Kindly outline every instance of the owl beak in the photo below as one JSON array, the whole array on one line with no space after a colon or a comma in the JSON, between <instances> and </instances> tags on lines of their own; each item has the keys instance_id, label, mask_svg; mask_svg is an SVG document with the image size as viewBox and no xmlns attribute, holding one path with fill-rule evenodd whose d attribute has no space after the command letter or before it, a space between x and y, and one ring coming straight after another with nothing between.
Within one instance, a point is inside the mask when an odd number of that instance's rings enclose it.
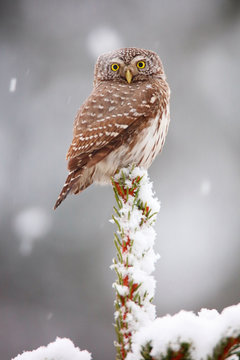
<instances>
[{"instance_id":1,"label":"owl beak","mask_svg":"<svg viewBox=\"0 0 240 360\"><path fill-rule=\"evenodd\" d=\"M127 82L130 84L132 80L133 74L132 76L132 72L128 69L127 68L125 75Z\"/></svg>"}]
</instances>

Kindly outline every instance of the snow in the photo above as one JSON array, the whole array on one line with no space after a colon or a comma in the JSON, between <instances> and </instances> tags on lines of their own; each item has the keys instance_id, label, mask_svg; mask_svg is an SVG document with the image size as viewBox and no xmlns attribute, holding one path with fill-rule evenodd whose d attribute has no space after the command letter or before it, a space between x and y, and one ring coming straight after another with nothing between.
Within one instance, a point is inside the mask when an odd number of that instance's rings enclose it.
<instances>
[{"instance_id":1,"label":"snow","mask_svg":"<svg viewBox=\"0 0 240 360\"><path fill-rule=\"evenodd\" d=\"M16 91L17 79L15 78L11 78L9 86L9 92L13 92L12 93Z\"/></svg>"},{"instance_id":2,"label":"snow","mask_svg":"<svg viewBox=\"0 0 240 360\"><path fill-rule=\"evenodd\" d=\"M182 311L173 316L168 315L154 320L146 326L143 327L132 336L132 353L128 353L127 360L139 360L141 347L151 341L152 349L151 354L155 359L165 355L169 346L174 350L178 350L181 342L187 342L192 344L191 349L192 358L197 360L206 359L208 355L211 355L215 346L225 337L237 337L240 333L240 304L223 309L221 315L215 310L202 309L197 315L192 312Z\"/></svg>"},{"instance_id":3,"label":"snow","mask_svg":"<svg viewBox=\"0 0 240 360\"><path fill-rule=\"evenodd\" d=\"M94 59L103 53L105 53L121 47L122 47L122 40L119 34L113 29L106 27L99 27L101 28L96 28L91 32L89 34L87 38L87 47L90 53L94 58Z\"/></svg>"},{"instance_id":4,"label":"snow","mask_svg":"<svg viewBox=\"0 0 240 360\"><path fill-rule=\"evenodd\" d=\"M76 348L70 339L64 338L56 338L55 342L51 343L45 347L42 346L35 350L31 351L24 352L23 354L16 356L13 360L88 360L92 359L91 355L87 350L81 351L77 346Z\"/></svg>"},{"instance_id":5,"label":"snow","mask_svg":"<svg viewBox=\"0 0 240 360\"><path fill-rule=\"evenodd\" d=\"M31 207L21 211L17 215L14 220L14 228L20 240L20 250L21 254L25 255L29 255L31 253L34 243L42 237L46 235L49 230L51 223L50 218L47 213L43 208L39 207Z\"/></svg>"},{"instance_id":6,"label":"snow","mask_svg":"<svg viewBox=\"0 0 240 360\"><path fill-rule=\"evenodd\" d=\"M121 285L114 283L113 286L116 290L121 296L125 296L127 295L129 290L127 286Z\"/></svg>"}]
</instances>

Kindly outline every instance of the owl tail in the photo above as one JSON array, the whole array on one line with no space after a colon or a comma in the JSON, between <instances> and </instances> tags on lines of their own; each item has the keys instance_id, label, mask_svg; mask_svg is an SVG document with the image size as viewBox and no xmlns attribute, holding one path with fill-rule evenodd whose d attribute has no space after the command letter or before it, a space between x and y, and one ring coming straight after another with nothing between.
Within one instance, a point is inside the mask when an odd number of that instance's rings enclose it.
<instances>
[{"instance_id":1,"label":"owl tail","mask_svg":"<svg viewBox=\"0 0 240 360\"><path fill-rule=\"evenodd\" d=\"M73 171L71 171L68 176L57 200L54 207L54 210L58 207L67 196L70 192L72 192L76 194L80 192L90 185L93 181L79 181L83 179L79 179L84 175L84 167L80 169ZM85 177L86 176L82 177L85 178Z\"/></svg>"}]
</instances>

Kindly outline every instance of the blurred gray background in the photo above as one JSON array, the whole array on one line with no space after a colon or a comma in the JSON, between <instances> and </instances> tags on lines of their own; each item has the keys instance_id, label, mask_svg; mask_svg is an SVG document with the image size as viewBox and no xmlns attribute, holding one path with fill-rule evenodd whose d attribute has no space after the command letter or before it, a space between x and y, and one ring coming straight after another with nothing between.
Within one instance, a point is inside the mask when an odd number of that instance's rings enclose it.
<instances>
[{"instance_id":1,"label":"blurred gray background","mask_svg":"<svg viewBox=\"0 0 240 360\"><path fill-rule=\"evenodd\" d=\"M111 187L92 186L79 196L70 196L55 213L52 208L67 174L65 156L72 137L72 124L78 108L91 91L94 64L99 53L120 47L135 46L155 50L162 59L171 89L171 124L163 153L155 161L149 171L156 193L162 204L156 227L158 235L156 249L161 255L155 274L157 281L155 301L158 315L173 314L181 309L198 311L203 307L219 309L238 303L240 298L240 265L239 261L240 243L240 96L240 2L236 0L158 0L152 1L78 0L31 0L11 1L0 1L0 155L0 348L1 360L8 360L25 350L31 350L55 340L56 336L69 338L82 349L89 349L95 359L114 359L113 296L112 283L116 276L109 268L115 255L113 240L114 226L108 222L112 214L113 196Z\"/></svg>"}]
</instances>

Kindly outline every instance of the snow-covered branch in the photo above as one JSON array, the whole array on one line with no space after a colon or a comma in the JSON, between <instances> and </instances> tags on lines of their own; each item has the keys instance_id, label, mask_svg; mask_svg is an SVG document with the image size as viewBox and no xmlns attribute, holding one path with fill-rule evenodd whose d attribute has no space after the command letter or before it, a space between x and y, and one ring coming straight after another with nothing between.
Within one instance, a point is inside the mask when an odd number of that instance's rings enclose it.
<instances>
[{"instance_id":1,"label":"snow-covered branch","mask_svg":"<svg viewBox=\"0 0 240 360\"><path fill-rule=\"evenodd\" d=\"M153 194L152 185L149 180L147 172L139 168L130 166L119 171L112 180L116 201L115 213L111 221L117 224L117 230L114 240L118 256L113 261L112 269L116 270L117 278L113 285L116 291L115 310L115 326L117 337L115 344L117 351L116 360L229 360L240 360L240 304L226 308L220 314L215 310L202 309L197 316L192 312L182 311L173 316L168 315L161 318L155 318L155 307L152 303L155 290L155 280L152 274L155 268L155 264L159 256L154 252L153 247L156 235L153 226L160 208L160 204ZM68 339L58 339L44 348L42 347L19 355L12 360L90 360L92 355L85 350L81 351Z\"/></svg>"},{"instance_id":2,"label":"snow-covered branch","mask_svg":"<svg viewBox=\"0 0 240 360\"><path fill-rule=\"evenodd\" d=\"M127 358L127 360L153 359L156 360L171 359L218 360L222 360L234 355L236 359L240 359L240 304L223 309L221 315L215 310L202 309L197 316L194 312L181 311L173 316L168 315L157 319L143 327L132 336L132 351Z\"/></svg>"},{"instance_id":3,"label":"snow-covered branch","mask_svg":"<svg viewBox=\"0 0 240 360\"><path fill-rule=\"evenodd\" d=\"M118 354L118 359L125 359L127 355L131 350L132 337L141 327L145 326L155 319L155 307L152 303L155 289L155 280L151 274L155 267L155 263L158 258L153 249L154 240L156 235L153 226L160 207L158 200L153 196L152 185L149 181L147 171L138 168L130 167L122 169L119 173L114 176L112 182L117 204L113 220L117 225L118 229L115 235L115 244L117 251L117 256L112 267L116 272L118 277L116 281L113 285L116 291L115 314L117 339L116 346Z\"/></svg>"},{"instance_id":4,"label":"snow-covered branch","mask_svg":"<svg viewBox=\"0 0 240 360\"><path fill-rule=\"evenodd\" d=\"M117 225L118 229L115 235L115 244L117 251L117 256L112 267L116 271L118 278L113 285L116 291L115 313L117 340L116 344L117 352L117 359L136 360L187 360L191 359L200 360L223 360L229 357L240 360L240 304L227 308L220 314L215 310L202 309L198 315L191 312L182 311L174 316L168 315L164 317L155 319L155 307L152 303L155 287L155 281L152 275L158 255L154 253L153 246L156 234L152 226L160 207L157 199L153 197L152 185L145 170L130 167L123 169L113 178L112 182L117 204L113 220Z\"/></svg>"}]
</instances>

